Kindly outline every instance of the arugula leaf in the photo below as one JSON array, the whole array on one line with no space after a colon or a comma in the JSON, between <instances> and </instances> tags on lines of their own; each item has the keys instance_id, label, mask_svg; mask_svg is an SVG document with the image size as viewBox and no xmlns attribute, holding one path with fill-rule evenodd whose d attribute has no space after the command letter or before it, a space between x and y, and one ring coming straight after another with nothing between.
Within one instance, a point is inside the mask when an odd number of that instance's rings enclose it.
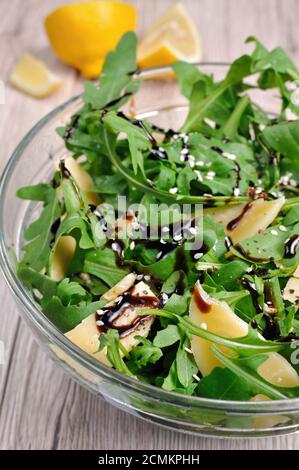
<instances>
[{"instance_id":1,"label":"arugula leaf","mask_svg":"<svg viewBox=\"0 0 299 470\"><path fill-rule=\"evenodd\" d=\"M119 101L109 106L114 108L122 106L128 99L131 95L136 92L140 85L140 81L132 82L132 77L136 70L136 35L132 32L127 32L122 38L113 52L108 53L103 68L100 78L100 85L99 89L91 82L86 82L83 98L85 102L91 105L93 109L102 109L122 96L124 98Z\"/></svg>"},{"instance_id":2,"label":"arugula leaf","mask_svg":"<svg viewBox=\"0 0 299 470\"><path fill-rule=\"evenodd\" d=\"M209 398L224 400L241 400L248 401L255 394L250 392L250 386L248 386L248 382L237 375L228 368L217 367L209 374L201 379L197 387L196 392L199 396Z\"/></svg>"},{"instance_id":3,"label":"arugula leaf","mask_svg":"<svg viewBox=\"0 0 299 470\"><path fill-rule=\"evenodd\" d=\"M133 375L125 363L122 357L122 354L126 353L123 346L120 341L118 331L114 329L110 329L105 333L101 333L99 337L100 344L99 351L103 350L106 346L107 350L107 357L109 361L114 368L120 372L129 376L133 376Z\"/></svg>"},{"instance_id":4,"label":"arugula leaf","mask_svg":"<svg viewBox=\"0 0 299 470\"><path fill-rule=\"evenodd\" d=\"M181 336L180 332L177 325L171 324L164 329L159 331L158 331L154 339L153 343L156 347L161 348L162 348L173 345L174 344L180 340Z\"/></svg>"},{"instance_id":5,"label":"arugula leaf","mask_svg":"<svg viewBox=\"0 0 299 470\"><path fill-rule=\"evenodd\" d=\"M140 336L134 337L141 343L132 350L130 354L130 360L138 366L136 367L144 367L149 364L154 364L161 358L163 354L161 349L154 343L145 338Z\"/></svg>"},{"instance_id":6,"label":"arugula leaf","mask_svg":"<svg viewBox=\"0 0 299 470\"><path fill-rule=\"evenodd\" d=\"M295 120L297 121L285 122L268 127L262 133L263 138L269 147L282 155L282 171L285 172L290 168L295 178L299 179L299 165L297 156L299 152L299 120Z\"/></svg>"},{"instance_id":7,"label":"arugula leaf","mask_svg":"<svg viewBox=\"0 0 299 470\"><path fill-rule=\"evenodd\" d=\"M44 207L42 212L38 219L33 222L26 230L24 236L27 241L29 241L23 248L25 254L21 262L21 266L27 266L39 271L46 266L51 251L50 244L52 237L51 228L55 220L59 217L60 213L56 191L55 189L51 188L47 193Z\"/></svg>"}]
</instances>

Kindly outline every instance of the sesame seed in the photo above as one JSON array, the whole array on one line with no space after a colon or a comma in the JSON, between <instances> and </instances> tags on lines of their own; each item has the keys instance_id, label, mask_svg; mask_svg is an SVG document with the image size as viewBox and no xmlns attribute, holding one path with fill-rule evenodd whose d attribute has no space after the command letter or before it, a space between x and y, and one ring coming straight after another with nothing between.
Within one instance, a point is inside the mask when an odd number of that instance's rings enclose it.
<instances>
[{"instance_id":1,"label":"sesame seed","mask_svg":"<svg viewBox=\"0 0 299 470\"><path fill-rule=\"evenodd\" d=\"M194 235L198 234L197 233L197 228L193 227L190 227L189 230L190 233Z\"/></svg>"},{"instance_id":2,"label":"sesame seed","mask_svg":"<svg viewBox=\"0 0 299 470\"><path fill-rule=\"evenodd\" d=\"M180 161L183 162L185 161L185 156L184 155L180 155Z\"/></svg>"},{"instance_id":3,"label":"sesame seed","mask_svg":"<svg viewBox=\"0 0 299 470\"><path fill-rule=\"evenodd\" d=\"M136 280L139 281L143 279L143 275L142 274L138 274L140 275L137 275Z\"/></svg>"},{"instance_id":4,"label":"sesame seed","mask_svg":"<svg viewBox=\"0 0 299 470\"><path fill-rule=\"evenodd\" d=\"M135 249L135 241L132 241L130 244L130 249L133 250Z\"/></svg>"},{"instance_id":5,"label":"sesame seed","mask_svg":"<svg viewBox=\"0 0 299 470\"><path fill-rule=\"evenodd\" d=\"M209 175L207 175L206 178L207 180L211 180L211 181L215 178L213 176Z\"/></svg>"},{"instance_id":6,"label":"sesame seed","mask_svg":"<svg viewBox=\"0 0 299 470\"><path fill-rule=\"evenodd\" d=\"M239 196L240 194L240 189L238 188L234 188L233 191L233 195L235 196Z\"/></svg>"},{"instance_id":7,"label":"sesame seed","mask_svg":"<svg viewBox=\"0 0 299 470\"><path fill-rule=\"evenodd\" d=\"M233 154L228 152L223 152L223 157L225 157L231 160L236 160L236 155Z\"/></svg>"},{"instance_id":8,"label":"sesame seed","mask_svg":"<svg viewBox=\"0 0 299 470\"><path fill-rule=\"evenodd\" d=\"M173 238L174 241L178 241L182 240L182 236L180 233L179 235L175 235Z\"/></svg>"},{"instance_id":9,"label":"sesame seed","mask_svg":"<svg viewBox=\"0 0 299 470\"><path fill-rule=\"evenodd\" d=\"M199 170L194 170L195 175L196 175L198 180L201 181L203 181L203 178Z\"/></svg>"},{"instance_id":10,"label":"sesame seed","mask_svg":"<svg viewBox=\"0 0 299 470\"><path fill-rule=\"evenodd\" d=\"M184 347L184 349L187 353L192 354L193 354L191 349L187 347Z\"/></svg>"},{"instance_id":11,"label":"sesame seed","mask_svg":"<svg viewBox=\"0 0 299 470\"><path fill-rule=\"evenodd\" d=\"M196 260L200 259L203 255L203 253L197 253L192 257Z\"/></svg>"},{"instance_id":12,"label":"sesame seed","mask_svg":"<svg viewBox=\"0 0 299 470\"><path fill-rule=\"evenodd\" d=\"M200 382L201 379L197 376L199 375L193 374L192 377L198 382Z\"/></svg>"},{"instance_id":13,"label":"sesame seed","mask_svg":"<svg viewBox=\"0 0 299 470\"><path fill-rule=\"evenodd\" d=\"M185 148L183 148L180 153L182 154L180 155L187 155L189 152L189 150Z\"/></svg>"},{"instance_id":14,"label":"sesame seed","mask_svg":"<svg viewBox=\"0 0 299 470\"><path fill-rule=\"evenodd\" d=\"M278 234L278 232L277 231L273 229L273 230L270 231L271 234L275 236L279 235Z\"/></svg>"},{"instance_id":15,"label":"sesame seed","mask_svg":"<svg viewBox=\"0 0 299 470\"><path fill-rule=\"evenodd\" d=\"M206 164L202 161L197 161L196 164L197 165L195 166L202 167Z\"/></svg>"},{"instance_id":16,"label":"sesame seed","mask_svg":"<svg viewBox=\"0 0 299 470\"><path fill-rule=\"evenodd\" d=\"M99 309L96 311L96 314L101 315L99 316L103 315L104 311L105 310Z\"/></svg>"},{"instance_id":17,"label":"sesame seed","mask_svg":"<svg viewBox=\"0 0 299 470\"><path fill-rule=\"evenodd\" d=\"M211 177L215 177L216 173L214 171L210 171L206 174Z\"/></svg>"},{"instance_id":18,"label":"sesame seed","mask_svg":"<svg viewBox=\"0 0 299 470\"><path fill-rule=\"evenodd\" d=\"M165 226L166 227L162 227L162 232L164 233L168 232L167 233L171 230L169 228Z\"/></svg>"},{"instance_id":19,"label":"sesame seed","mask_svg":"<svg viewBox=\"0 0 299 470\"><path fill-rule=\"evenodd\" d=\"M157 261L159 258L160 260L161 255L162 257L163 252L161 251L160 250L156 256Z\"/></svg>"},{"instance_id":20,"label":"sesame seed","mask_svg":"<svg viewBox=\"0 0 299 470\"><path fill-rule=\"evenodd\" d=\"M190 168L194 168L195 164L194 160L190 159L192 160L188 159L188 163L190 167Z\"/></svg>"},{"instance_id":21,"label":"sesame seed","mask_svg":"<svg viewBox=\"0 0 299 470\"><path fill-rule=\"evenodd\" d=\"M100 320L98 320L97 322L96 320L96 325L99 326L103 326L104 324L104 322Z\"/></svg>"},{"instance_id":22,"label":"sesame seed","mask_svg":"<svg viewBox=\"0 0 299 470\"><path fill-rule=\"evenodd\" d=\"M206 323L201 323L200 326L202 329L207 330L208 328Z\"/></svg>"},{"instance_id":23,"label":"sesame seed","mask_svg":"<svg viewBox=\"0 0 299 470\"><path fill-rule=\"evenodd\" d=\"M165 245L167 243L162 237L160 240L160 243Z\"/></svg>"},{"instance_id":24,"label":"sesame seed","mask_svg":"<svg viewBox=\"0 0 299 470\"><path fill-rule=\"evenodd\" d=\"M152 276L146 275L144 277L145 282L146 281L150 281L151 277Z\"/></svg>"},{"instance_id":25,"label":"sesame seed","mask_svg":"<svg viewBox=\"0 0 299 470\"><path fill-rule=\"evenodd\" d=\"M281 225L279 225L279 230L283 232L287 232L288 230L285 226Z\"/></svg>"},{"instance_id":26,"label":"sesame seed","mask_svg":"<svg viewBox=\"0 0 299 470\"><path fill-rule=\"evenodd\" d=\"M174 194L176 194L178 190L178 188L176 187L172 187L174 188L169 189L169 193Z\"/></svg>"}]
</instances>

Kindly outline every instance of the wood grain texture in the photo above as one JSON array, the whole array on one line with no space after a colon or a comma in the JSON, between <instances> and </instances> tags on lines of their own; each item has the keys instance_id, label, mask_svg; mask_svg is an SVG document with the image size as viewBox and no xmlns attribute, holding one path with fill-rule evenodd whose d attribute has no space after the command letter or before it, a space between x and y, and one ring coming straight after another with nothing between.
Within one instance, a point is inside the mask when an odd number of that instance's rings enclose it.
<instances>
[{"instance_id":1,"label":"wood grain texture","mask_svg":"<svg viewBox=\"0 0 299 470\"><path fill-rule=\"evenodd\" d=\"M169 431L146 423L112 407L95 397L72 381L44 355L33 340L31 334L19 318L13 301L4 282L0 279L1 316L0 327L0 340L5 342L6 361L4 365L0 366L0 449L208 449L299 449L299 437L295 435L264 439L226 440L200 438ZM40 101L22 95L6 85L6 105L0 105L0 173L16 144L28 129L47 112L80 90L82 82L75 72L59 63L49 49L43 29L43 18L51 9L68 1L54 0L47 2L40 0L0 0L0 79L6 82L10 69L23 51L32 52L47 61L64 80L64 87L51 97ZM280 45L299 63L298 26L299 4L297 0L184 0L186 5L197 24L202 36L206 61L229 61L247 50L243 40L250 35L255 35L269 47ZM176 2L169 0L138 0L129 2L135 4L139 10L139 34L143 32L167 7Z\"/></svg>"}]
</instances>

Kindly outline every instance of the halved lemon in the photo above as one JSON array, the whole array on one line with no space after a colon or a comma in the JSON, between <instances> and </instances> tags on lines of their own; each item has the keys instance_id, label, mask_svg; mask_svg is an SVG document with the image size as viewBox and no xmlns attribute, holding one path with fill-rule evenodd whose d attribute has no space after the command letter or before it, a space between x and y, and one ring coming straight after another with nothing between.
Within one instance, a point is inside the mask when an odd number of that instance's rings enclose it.
<instances>
[{"instance_id":1,"label":"halved lemon","mask_svg":"<svg viewBox=\"0 0 299 470\"><path fill-rule=\"evenodd\" d=\"M182 60L190 62L202 61L202 50L201 41L195 25L182 3L178 3L164 14L158 22L149 30L141 41L138 50L138 64L141 68L145 68L157 66L167 65L171 64L177 60Z\"/></svg>"},{"instance_id":2,"label":"halved lemon","mask_svg":"<svg viewBox=\"0 0 299 470\"><path fill-rule=\"evenodd\" d=\"M25 54L20 59L16 65L10 77L10 83L22 91L37 98L41 98L49 95L62 85L62 81L54 74L49 70L43 62L38 60L29 54Z\"/></svg>"}]
</instances>

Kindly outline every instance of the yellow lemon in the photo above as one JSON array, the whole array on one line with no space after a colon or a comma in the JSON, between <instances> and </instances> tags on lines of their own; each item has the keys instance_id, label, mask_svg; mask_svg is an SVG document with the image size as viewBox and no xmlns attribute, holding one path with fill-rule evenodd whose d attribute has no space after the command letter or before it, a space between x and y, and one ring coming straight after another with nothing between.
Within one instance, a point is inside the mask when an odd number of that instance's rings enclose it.
<instances>
[{"instance_id":1,"label":"yellow lemon","mask_svg":"<svg viewBox=\"0 0 299 470\"><path fill-rule=\"evenodd\" d=\"M31 54L25 54L19 60L11 74L10 79L10 83L22 91L35 97L41 98L49 95L55 91L63 83L58 77L48 70L44 63L36 59Z\"/></svg>"},{"instance_id":2,"label":"yellow lemon","mask_svg":"<svg viewBox=\"0 0 299 470\"><path fill-rule=\"evenodd\" d=\"M178 3L164 14L161 18L146 34L140 43L138 50L138 65L142 68L146 68L171 64L177 60L184 60L190 62L202 61L202 51L201 42L196 27L187 12L183 4Z\"/></svg>"},{"instance_id":3,"label":"yellow lemon","mask_svg":"<svg viewBox=\"0 0 299 470\"><path fill-rule=\"evenodd\" d=\"M46 31L53 49L59 58L65 63L78 69L85 78L96 78L100 73L105 56L110 50L114 49L122 35L129 30L135 30L136 26L136 10L133 6L120 2L99 0L85 3L77 3L63 6L53 11L50 15L46 17L45 24Z\"/></svg>"}]
</instances>

